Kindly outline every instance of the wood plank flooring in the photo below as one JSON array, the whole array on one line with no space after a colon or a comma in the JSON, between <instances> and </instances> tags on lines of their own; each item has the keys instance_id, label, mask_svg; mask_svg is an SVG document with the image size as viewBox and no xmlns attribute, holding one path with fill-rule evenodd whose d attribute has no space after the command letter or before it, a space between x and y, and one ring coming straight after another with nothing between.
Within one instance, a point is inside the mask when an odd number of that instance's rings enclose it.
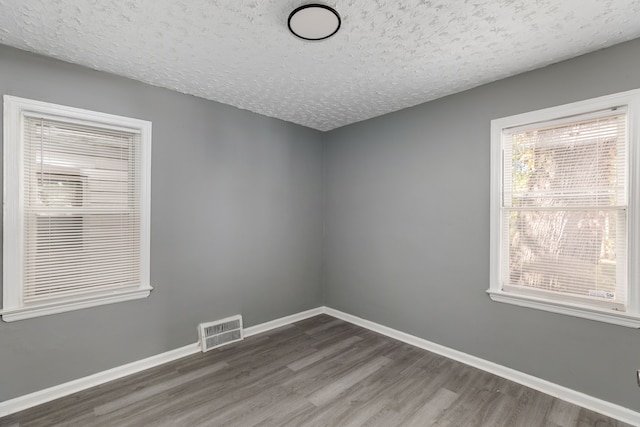
<instances>
[{"instance_id":1,"label":"wood plank flooring","mask_svg":"<svg viewBox=\"0 0 640 427\"><path fill-rule=\"evenodd\" d=\"M321 315L203 354L198 354L109 383L0 419L0 426L22 427L33 426L276 426L280 427L345 426L436 426L440 427L481 426L548 426L552 427L621 426L625 424L474 368L400 342L326 315Z\"/></svg>"}]
</instances>

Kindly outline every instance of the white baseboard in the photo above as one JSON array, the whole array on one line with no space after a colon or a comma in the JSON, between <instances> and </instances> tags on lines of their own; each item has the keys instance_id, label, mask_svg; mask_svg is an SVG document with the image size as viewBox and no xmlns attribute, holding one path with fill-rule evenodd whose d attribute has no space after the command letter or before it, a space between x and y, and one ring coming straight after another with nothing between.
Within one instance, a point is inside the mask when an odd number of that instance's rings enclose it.
<instances>
[{"instance_id":1,"label":"white baseboard","mask_svg":"<svg viewBox=\"0 0 640 427\"><path fill-rule=\"evenodd\" d=\"M349 314L327 307L323 307L323 312L329 315L406 343L477 368L544 393L632 425L640 426L640 413L632 410L542 379L444 346L426 340Z\"/></svg>"},{"instance_id":2,"label":"white baseboard","mask_svg":"<svg viewBox=\"0 0 640 427\"><path fill-rule=\"evenodd\" d=\"M0 402L0 417L8 415L84 390L129 375L194 354L200 351L199 344L195 343L183 347L123 365L104 371L22 396L2 402Z\"/></svg>"},{"instance_id":3,"label":"white baseboard","mask_svg":"<svg viewBox=\"0 0 640 427\"><path fill-rule=\"evenodd\" d=\"M198 342L189 345L104 371L19 397L5 401L0 403L0 418L9 415L96 386L166 363L200 352ZM264 332L323 313L323 307L316 308L253 326L244 329L244 336L247 337Z\"/></svg>"},{"instance_id":4,"label":"white baseboard","mask_svg":"<svg viewBox=\"0 0 640 427\"><path fill-rule=\"evenodd\" d=\"M324 313L324 307L320 307L287 316L267 322L253 326L244 329L244 336L247 337L261 333L287 325L296 322Z\"/></svg>"},{"instance_id":5,"label":"white baseboard","mask_svg":"<svg viewBox=\"0 0 640 427\"><path fill-rule=\"evenodd\" d=\"M323 306L243 329L245 338L321 314L326 314L426 350L480 369L566 401L633 425L640 425L640 413L533 376L426 340L352 315L327 307ZM88 376L0 403L0 418L98 385L200 352L199 344L195 343L180 348Z\"/></svg>"}]
</instances>

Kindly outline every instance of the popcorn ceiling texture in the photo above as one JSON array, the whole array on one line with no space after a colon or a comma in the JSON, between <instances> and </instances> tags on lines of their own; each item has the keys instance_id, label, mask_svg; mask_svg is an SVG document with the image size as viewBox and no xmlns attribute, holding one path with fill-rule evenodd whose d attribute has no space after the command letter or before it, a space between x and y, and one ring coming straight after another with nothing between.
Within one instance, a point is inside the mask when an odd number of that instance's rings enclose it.
<instances>
[{"instance_id":1,"label":"popcorn ceiling texture","mask_svg":"<svg viewBox=\"0 0 640 427\"><path fill-rule=\"evenodd\" d=\"M0 43L213 100L324 131L414 105L495 80L622 42L640 36L640 0L332 0L325 3L337 8L344 21L338 34L323 42L305 42L290 35L285 24L291 10L306 2L297 0L0 0Z\"/></svg>"}]
</instances>

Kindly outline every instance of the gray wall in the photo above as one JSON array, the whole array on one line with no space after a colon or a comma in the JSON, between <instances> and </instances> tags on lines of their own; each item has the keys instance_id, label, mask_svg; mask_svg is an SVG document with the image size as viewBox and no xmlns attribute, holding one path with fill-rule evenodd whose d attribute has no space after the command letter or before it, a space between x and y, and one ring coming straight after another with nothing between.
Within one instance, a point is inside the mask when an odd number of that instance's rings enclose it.
<instances>
[{"instance_id":1,"label":"gray wall","mask_svg":"<svg viewBox=\"0 0 640 427\"><path fill-rule=\"evenodd\" d=\"M640 39L625 44L324 134L215 103L0 46L0 93L36 99L150 120L153 124L152 221L152 296L147 299L10 323L0 322L0 401L11 398L195 342L197 322L243 312L247 326L320 305L324 304L637 410L640 406L634 373L640 366L638 330L491 302L485 292L489 285L489 125L494 118L640 87ZM322 238L323 220L327 230L325 244Z\"/></svg>"},{"instance_id":2,"label":"gray wall","mask_svg":"<svg viewBox=\"0 0 640 427\"><path fill-rule=\"evenodd\" d=\"M640 330L492 302L485 292L489 286L489 176L491 119L640 87L640 39L395 113L331 131L327 147L327 221L325 301L326 305L636 410L640 410L640 392L634 374L640 366Z\"/></svg>"},{"instance_id":3,"label":"gray wall","mask_svg":"<svg viewBox=\"0 0 640 427\"><path fill-rule=\"evenodd\" d=\"M150 298L10 323L0 322L0 401L2 401L196 342L196 324L243 312L247 326L319 306L322 302L321 279L323 184L323 135L319 132L238 109L0 46L0 94L12 95L153 121L151 252L151 282L155 288Z\"/></svg>"}]
</instances>

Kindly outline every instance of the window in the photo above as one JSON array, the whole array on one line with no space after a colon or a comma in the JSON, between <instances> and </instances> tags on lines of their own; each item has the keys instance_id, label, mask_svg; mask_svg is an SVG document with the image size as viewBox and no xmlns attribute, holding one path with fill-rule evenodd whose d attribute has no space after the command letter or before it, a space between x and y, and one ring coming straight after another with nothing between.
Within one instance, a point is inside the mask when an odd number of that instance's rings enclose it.
<instances>
[{"instance_id":1,"label":"window","mask_svg":"<svg viewBox=\"0 0 640 427\"><path fill-rule=\"evenodd\" d=\"M18 98L4 95L4 184L4 191L3 320L11 321L149 296L151 288L149 281L149 216L151 123L143 121Z\"/></svg>"},{"instance_id":2,"label":"window","mask_svg":"<svg viewBox=\"0 0 640 427\"><path fill-rule=\"evenodd\" d=\"M640 90L513 116L492 121L491 192L491 283L489 291L492 300L640 328L638 268L638 210L640 182L638 127L640 120Z\"/></svg>"}]
</instances>

